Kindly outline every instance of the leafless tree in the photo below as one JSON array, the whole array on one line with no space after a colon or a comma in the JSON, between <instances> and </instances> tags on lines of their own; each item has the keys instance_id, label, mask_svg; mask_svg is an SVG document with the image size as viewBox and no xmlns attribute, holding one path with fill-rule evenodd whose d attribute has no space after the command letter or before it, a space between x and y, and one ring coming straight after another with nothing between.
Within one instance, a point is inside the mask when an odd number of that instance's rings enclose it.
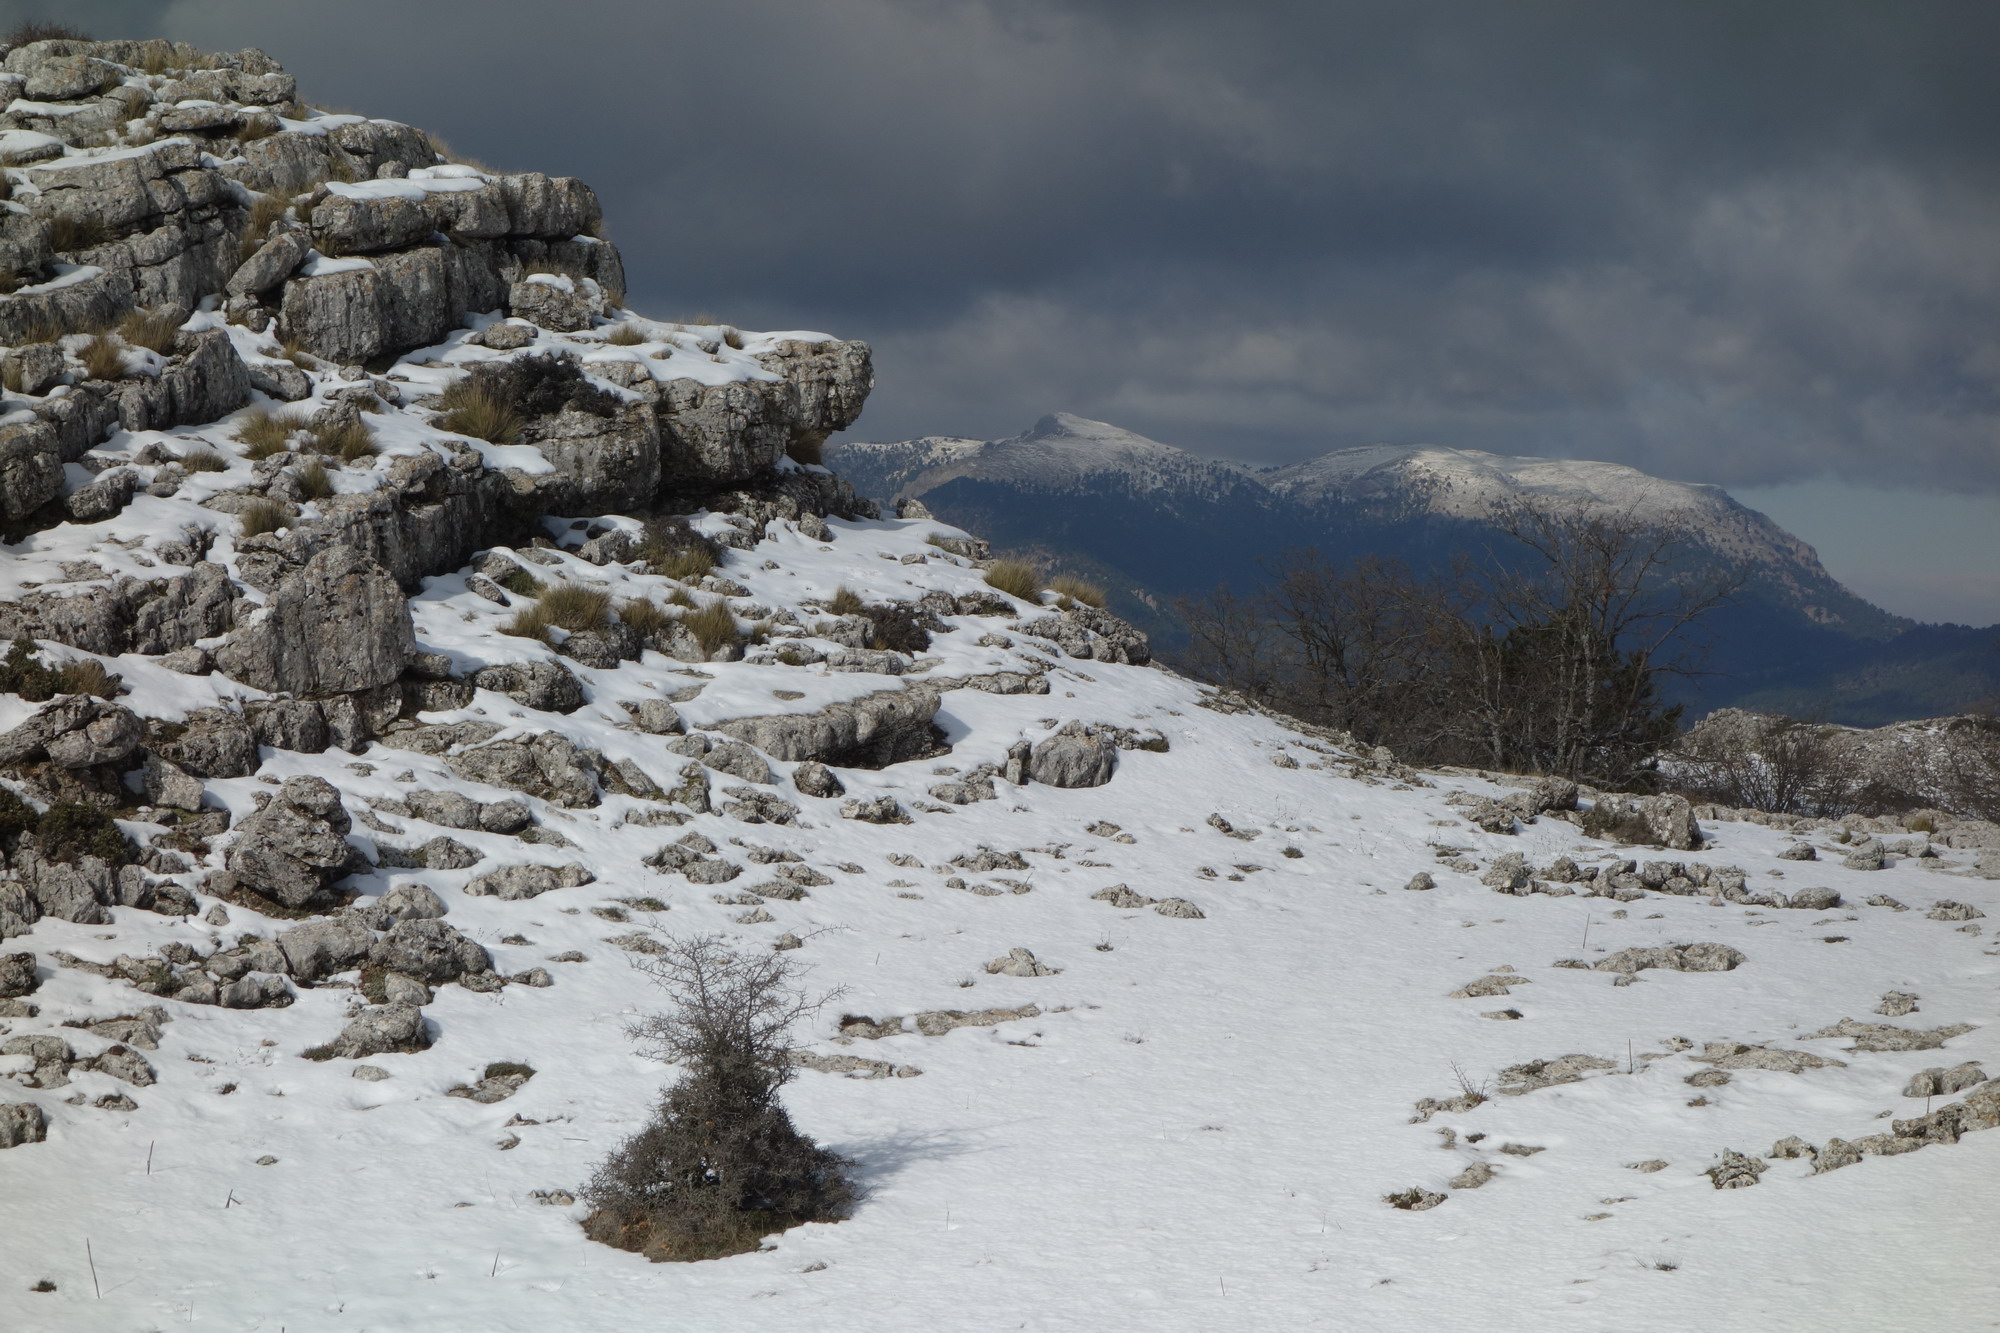
<instances>
[{"instance_id":1,"label":"leafless tree","mask_svg":"<svg viewBox=\"0 0 2000 1333\"><path fill-rule=\"evenodd\" d=\"M718 935L669 940L664 951L638 964L669 994L671 1007L633 1022L627 1030L646 1053L681 1066L683 1076L667 1090L651 1122L600 1165L583 1192L594 1211L585 1228L592 1238L661 1258L704 1258L754 1248L760 1236L805 1221L839 1219L855 1200L846 1161L796 1130L777 1095L793 1074L791 1030L839 993L809 998L797 987L804 969L785 954L738 954Z\"/></svg>"},{"instance_id":2,"label":"leafless tree","mask_svg":"<svg viewBox=\"0 0 2000 1333\"><path fill-rule=\"evenodd\" d=\"M1201 603L1180 605L1195 644L1189 668L1281 709L1426 762L1472 763L1630 785L1643 779L1646 762L1675 732L1678 713L1659 698L1661 678L1694 669L1684 650L1689 627L1732 596L1742 579L1693 554L1687 532L1603 510L1520 505L1499 516L1504 547L1420 576L1398 562L1369 557L1340 569L1312 550L1289 553L1272 570L1269 585L1252 599L1221 591Z\"/></svg>"}]
</instances>

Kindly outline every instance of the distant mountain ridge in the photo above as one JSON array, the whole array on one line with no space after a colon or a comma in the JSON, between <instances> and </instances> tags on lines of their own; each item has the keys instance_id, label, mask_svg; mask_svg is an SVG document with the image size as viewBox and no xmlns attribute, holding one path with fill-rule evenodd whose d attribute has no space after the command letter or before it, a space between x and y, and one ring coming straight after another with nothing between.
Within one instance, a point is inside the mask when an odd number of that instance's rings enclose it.
<instances>
[{"instance_id":1,"label":"distant mountain ridge","mask_svg":"<svg viewBox=\"0 0 2000 1333\"><path fill-rule=\"evenodd\" d=\"M865 493L886 501L918 497L942 518L982 532L1003 547L1029 552L1105 581L1119 609L1158 635L1169 652L1181 630L1170 603L1226 583L1242 591L1260 582L1270 561L1289 549L1315 546L1337 560L1373 553L1422 564L1493 546L1498 516L1510 505L1575 505L1683 526L1715 562L1747 573L1743 595L1710 623L1715 675L1688 688L1687 701L1697 709L1727 703L1821 712L1866 725L1960 710L2000 687L2000 659L1992 632L1921 625L1875 606L1831 577L1810 545L1717 486L1663 479L1622 464L1506 455L1428 445L1351 447L1288 466L1259 470L1211 459L1106 423L1059 411L1016 436L993 440L935 436L896 442L844 442L829 447L827 462Z\"/></svg>"}]
</instances>

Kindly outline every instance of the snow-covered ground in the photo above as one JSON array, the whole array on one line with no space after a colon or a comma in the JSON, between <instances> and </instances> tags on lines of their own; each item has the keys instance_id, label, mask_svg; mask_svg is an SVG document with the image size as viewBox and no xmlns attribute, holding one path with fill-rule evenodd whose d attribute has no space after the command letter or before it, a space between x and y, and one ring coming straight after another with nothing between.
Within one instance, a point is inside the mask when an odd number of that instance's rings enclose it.
<instances>
[{"instance_id":1,"label":"snow-covered ground","mask_svg":"<svg viewBox=\"0 0 2000 1333\"><path fill-rule=\"evenodd\" d=\"M1783 1137L1860 1139L1927 1108L1901 1091L1918 1070L1978 1060L2000 1073L1999 885L1968 872L1965 851L1870 872L1776 858L1797 839L1754 823L1713 823L1701 852L1612 849L1551 814L1509 836L1479 831L1446 796L1509 788L1458 776L1400 782L1268 717L1204 707L1205 691L1167 671L1060 657L1000 617L958 616L911 679L1030 667L1047 673L1047 695L947 691L939 718L953 752L876 771L841 770L850 797L892 793L914 814L909 825L860 824L778 782L803 811L794 827L699 814L678 828L636 822L651 803L614 795L592 810L535 809L569 848L381 815L399 834L353 829L363 850L450 834L486 858L466 871L383 870L355 881L367 896L422 881L508 974L546 966L554 986L438 990L429 1051L368 1058L386 1080L300 1054L336 1035L359 996L338 984L303 989L289 1009L234 1011L169 1001L150 1087L77 1071L64 1089L0 1088L49 1115L48 1141L0 1153L0 1329L583 1330L636 1328L1338 1330L1571 1329L1943 1330L1990 1327L2000 1292L2000 1132L1813 1175L1809 1160L1771 1160L1756 1188L1716 1190L1705 1173L1727 1149L1758 1157ZM636 1056L622 1027L661 999L613 936L726 932L750 949L796 933L816 987L846 989L803 1036L810 1051L916 1067L921 1076L866 1078L802 1070L785 1095L801 1127L858 1162L866 1198L850 1220L775 1235L759 1254L664 1266L584 1240L580 1205L543 1204L532 1192L572 1190L645 1115L672 1071ZM460 714L568 737L662 777L675 771L663 739L631 731L618 701L704 688L681 708L691 727L895 687L895 678L752 661L689 666L654 655L609 672L577 668L591 700L572 715L537 714L488 691ZM939 523L832 521L826 543L781 524L724 568L762 609L794 608L845 586L872 600L983 588L977 569L927 543ZM109 1043L64 1021L132 1014L155 1000L50 956L105 962L179 941L201 952L288 926L230 905L223 925L117 908L111 927L45 920L4 947L42 956L39 1018L0 1020L9 1035L58 1031L83 1055ZM1505 896L1439 863L1443 844L1475 860L1636 857L1741 867L1751 888L1829 886L1851 905L1822 912L1749 907L1698 897ZM1162 732L1169 750L1126 749L1109 784L1079 791L998 783L999 799L925 812L927 788L1072 719ZM377 744L363 755L270 752L259 776L208 783L212 799L245 816L267 780L312 772L340 786L350 811L449 783L491 801L514 793L466 786L425 755ZM765 866L717 887L651 871L640 859L691 831L740 864L754 846L793 851L832 881L739 925ZM471 665L543 650L494 633L502 611L447 575L414 599L419 644ZM1734 971L1621 974L1553 964L1690 941L1740 949ZM514 902L460 892L472 876L529 860L586 865L596 882ZM1730 1040L1843 1062L1690 1087L1706 1043ZM1030 1007L1036 1014L936 1035L841 1038L840 1018ZM1817 1032L1845 1018L1915 1029L1972 1025L1938 1050L1866 1053ZM1500 1070L1577 1053L1608 1062L1572 1082L1508 1096ZM539 1071L515 1096L490 1106L444 1094L502 1059ZM139 692L211 688L133 656L109 662ZM659 596L665 579L564 558L569 576ZM1119 883L1145 898L1191 900L1200 920L1118 907L1091 895ZM992 976L983 965L1022 946L1057 975ZM1028 869L965 870L949 863L984 848L1020 855ZM1417 1101L1459 1097L1462 1081L1489 1099L1415 1123ZM1392 1209L1383 1196L1414 1187L1448 1196L1424 1212ZM1947 897L1990 914L1966 923L1926 917ZM1451 998L1487 976L1512 977L1508 994ZM1919 997L1904 1018L1874 1013L1890 990ZM1450 1183L1480 1162L1494 1173L1479 1189ZM1852 905L1886 893L1913 910ZM122 1091L135 1111L88 1104Z\"/></svg>"}]
</instances>

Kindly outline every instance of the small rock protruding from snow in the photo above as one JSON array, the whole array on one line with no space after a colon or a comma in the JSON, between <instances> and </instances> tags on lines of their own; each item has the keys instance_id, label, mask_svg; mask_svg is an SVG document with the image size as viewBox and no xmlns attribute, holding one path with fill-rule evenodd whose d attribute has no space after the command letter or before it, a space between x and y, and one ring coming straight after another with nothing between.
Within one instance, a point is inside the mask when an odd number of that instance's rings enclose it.
<instances>
[{"instance_id":1,"label":"small rock protruding from snow","mask_svg":"<svg viewBox=\"0 0 2000 1333\"><path fill-rule=\"evenodd\" d=\"M885 794L872 799L851 799L843 802L840 812L841 818L876 824L908 824L912 820L893 796Z\"/></svg>"},{"instance_id":2,"label":"small rock protruding from snow","mask_svg":"<svg viewBox=\"0 0 2000 1333\"><path fill-rule=\"evenodd\" d=\"M794 788L802 795L823 799L828 799L844 795L846 789L839 779L826 764L817 760L809 760L798 765L792 776Z\"/></svg>"},{"instance_id":3,"label":"small rock protruding from snow","mask_svg":"<svg viewBox=\"0 0 2000 1333\"><path fill-rule=\"evenodd\" d=\"M1433 1208L1446 1201L1447 1195L1415 1187L1385 1196L1383 1200L1395 1208L1406 1211L1423 1211Z\"/></svg>"},{"instance_id":4,"label":"small rock protruding from snow","mask_svg":"<svg viewBox=\"0 0 2000 1333\"><path fill-rule=\"evenodd\" d=\"M1977 1062L1967 1062L1951 1068L1935 1067L1924 1069L1910 1079L1903 1090L1905 1097L1927 1097L1949 1095L1986 1082L1988 1077Z\"/></svg>"},{"instance_id":5,"label":"small rock protruding from snow","mask_svg":"<svg viewBox=\"0 0 2000 1333\"><path fill-rule=\"evenodd\" d=\"M359 1059L371 1055L396 1052L406 1053L427 1049L431 1043L428 1027L420 1009L413 1005L395 1004L369 1008L350 1021L335 1041L311 1053L311 1057Z\"/></svg>"},{"instance_id":6,"label":"small rock protruding from snow","mask_svg":"<svg viewBox=\"0 0 2000 1333\"><path fill-rule=\"evenodd\" d=\"M1592 965L1595 970L1631 974L1650 968L1688 972L1712 972L1733 970L1747 961L1742 953L1730 946L1711 942L1653 948L1630 948L1610 955Z\"/></svg>"},{"instance_id":7,"label":"small rock protruding from snow","mask_svg":"<svg viewBox=\"0 0 2000 1333\"><path fill-rule=\"evenodd\" d=\"M1764 1160L1747 1156L1730 1149L1725 1149L1719 1162L1705 1170L1716 1189L1732 1189L1753 1186L1759 1183L1758 1179L1768 1167Z\"/></svg>"},{"instance_id":8,"label":"small rock protruding from snow","mask_svg":"<svg viewBox=\"0 0 2000 1333\"><path fill-rule=\"evenodd\" d=\"M1022 947L1010 948L1009 952L986 963L983 968L988 974L1027 978L1057 975L1060 970L1041 963L1030 950Z\"/></svg>"}]
</instances>

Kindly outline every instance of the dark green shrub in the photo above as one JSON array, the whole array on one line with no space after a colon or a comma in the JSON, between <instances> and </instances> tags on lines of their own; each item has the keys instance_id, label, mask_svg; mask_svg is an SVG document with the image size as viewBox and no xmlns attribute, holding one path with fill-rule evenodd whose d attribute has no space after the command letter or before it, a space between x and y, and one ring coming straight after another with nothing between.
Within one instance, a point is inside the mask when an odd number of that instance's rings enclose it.
<instances>
[{"instance_id":1,"label":"dark green shrub","mask_svg":"<svg viewBox=\"0 0 2000 1333\"><path fill-rule=\"evenodd\" d=\"M24 634L14 640L0 664L0 691L16 694L30 702L44 702L62 691L59 673L42 664L36 657L37 649L33 641Z\"/></svg>"},{"instance_id":2,"label":"dark green shrub","mask_svg":"<svg viewBox=\"0 0 2000 1333\"><path fill-rule=\"evenodd\" d=\"M18 835L33 829L41 814L11 789L0 786L0 841L11 847Z\"/></svg>"},{"instance_id":3,"label":"dark green shrub","mask_svg":"<svg viewBox=\"0 0 2000 1333\"><path fill-rule=\"evenodd\" d=\"M871 622L870 647L915 655L930 647L931 636L921 613L909 604L893 603L888 605L865 608L862 614Z\"/></svg>"},{"instance_id":4,"label":"dark green shrub","mask_svg":"<svg viewBox=\"0 0 2000 1333\"><path fill-rule=\"evenodd\" d=\"M71 802L57 802L41 815L35 826L35 836L44 858L54 862L73 863L85 854L115 864L121 864L130 859L132 848L110 815L97 807Z\"/></svg>"},{"instance_id":5,"label":"dark green shrub","mask_svg":"<svg viewBox=\"0 0 2000 1333\"><path fill-rule=\"evenodd\" d=\"M800 969L782 953L735 955L717 935L669 942L663 953L640 964L670 995L672 1010L640 1019L631 1029L650 1054L678 1065L686 1072L664 1095L652 1121L600 1164L582 1193L593 1211L584 1224L587 1237L661 1261L706 1259L754 1249L763 1235L809 1221L837 1221L847 1216L856 1201L849 1162L796 1130L778 1096L793 1072L788 1029L818 1007L793 988Z\"/></svg>"}]
</instances>

